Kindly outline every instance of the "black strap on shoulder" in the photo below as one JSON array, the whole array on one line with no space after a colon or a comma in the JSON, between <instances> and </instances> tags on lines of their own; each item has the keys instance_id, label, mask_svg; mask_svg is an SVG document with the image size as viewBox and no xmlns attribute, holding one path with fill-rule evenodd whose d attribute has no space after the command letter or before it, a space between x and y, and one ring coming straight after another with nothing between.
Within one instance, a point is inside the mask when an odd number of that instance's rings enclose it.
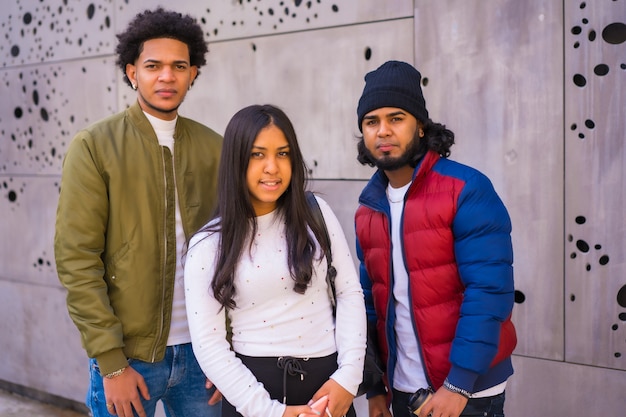
<instances>
[{"instance_id":1,"label":"black strap on shoulder","mask_svg":"<svg viewBox=\"0 0 626 417\"><path fill-rule=\"evenodd\" d=\"M326 278L329 296L332 306L334 316L336 313L336 301L335 284L336 270L332 264L332 257L331 242L323 215L313 192L309 191L306 191L306 195L307 201L311 208L314 220L324 233L326 241L327 241L329 250L326 256L328 268Z\"/></svg>"}]
</instances>

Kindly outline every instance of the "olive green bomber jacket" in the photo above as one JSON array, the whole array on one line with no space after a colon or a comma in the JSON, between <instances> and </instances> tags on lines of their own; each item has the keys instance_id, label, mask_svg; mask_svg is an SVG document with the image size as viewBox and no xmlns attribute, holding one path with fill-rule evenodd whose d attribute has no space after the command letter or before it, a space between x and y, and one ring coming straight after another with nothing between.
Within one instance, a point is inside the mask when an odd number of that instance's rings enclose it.
<instances>
[{"instance_id":1,"label":"olive green bomber jacket","mask_svg":"<svg viewBox=\"0 0 626 417\"><path fill-rule=\"evenodd\" d=\"M101 121L78 133L72 141L65 156L57 213L54 248L58 275L67 292L68 310L81 335L82 343L89 357L96 358L102 374L106 374L126 366L128 357L150 362L159 361L164 357L170 324L176 263L175 194L177 190L184 231L187 238L207 222L216 204L217 174L222 142L221 136L202 124L179 116L174 134L175 146L174 157L167 147L160 146L154 130L136 102L124 111Z\"/></svg>"}]
</instances>

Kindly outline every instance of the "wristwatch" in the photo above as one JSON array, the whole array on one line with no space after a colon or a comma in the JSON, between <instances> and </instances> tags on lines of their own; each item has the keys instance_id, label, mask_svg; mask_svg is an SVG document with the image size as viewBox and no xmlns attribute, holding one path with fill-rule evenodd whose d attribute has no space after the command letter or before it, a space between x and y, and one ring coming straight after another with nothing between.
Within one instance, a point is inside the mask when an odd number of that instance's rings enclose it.
<instances>
[{"instance_id":1,"label":"wristwatch","mask_svg":"<svg viewBox=\"0 0 626 417\"><path fill-rule=\"evenodd\" d=\"M443 384L444 388L451 392L460 394L466 398L469 399L473 395L469 392L459 387L457 387L450 383L447 378L446 378Z\"/></svg>"}]
</instances>

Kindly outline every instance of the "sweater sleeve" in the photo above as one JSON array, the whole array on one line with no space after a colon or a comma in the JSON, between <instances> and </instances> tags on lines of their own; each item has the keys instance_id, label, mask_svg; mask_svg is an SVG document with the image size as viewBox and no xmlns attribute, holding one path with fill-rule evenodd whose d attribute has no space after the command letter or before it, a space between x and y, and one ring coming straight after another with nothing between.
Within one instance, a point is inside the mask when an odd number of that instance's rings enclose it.
<instances>
[{"instance_id":1,"label":"sweater sleeve","mask_svg":"<svg viewBox=\"0 0 626 417\"><path fill-rule=\"evenodd\" d=\"M338 354L338 370L330 377L355 396L363 375L363 366L366 344L366 320L364 299L355 266L345 235L337 218L328 204L320 198L316 196L325 220L331 242L333 265L337 272L335 283L336 287L337 307L335 336Z\"/></svg>"},{"instance_id":2,"label":"sweater sleeve","mask_svg":"<svg viewBox=\"0 0 626 417\"><path fill-rule=\"evenodd\" d=\"M198 234L193 237L190 243L185 263L185 290L187 314L194 353L205 375L242 415L250 417L281 417L285 409L285 405L271 399L264 387L234 353L226 339L225 311L214 297L210 285L214 272L214 262L219 238L217 234L210 235Z\"/></svg>"},{"instance_id":3,"label":"sweater sleeve","mask_svg":"<svg viewBox=\"0 0 626 417\"><path fill-rule=\"evenodd\" d=\"M477 171L468 178L465 186L458 200L458 208L454 221L453 228L455 243L455 252L459 273L465 289L456 335L452 345L450 357L452 368L448 376L450 383L471 392L476 378L488 370L498 350L501 323L507 319L511 313L514 301L513 262L513 254L511 238L511 222L507 211L488 178Z\"/></svg>"}]
</instances>

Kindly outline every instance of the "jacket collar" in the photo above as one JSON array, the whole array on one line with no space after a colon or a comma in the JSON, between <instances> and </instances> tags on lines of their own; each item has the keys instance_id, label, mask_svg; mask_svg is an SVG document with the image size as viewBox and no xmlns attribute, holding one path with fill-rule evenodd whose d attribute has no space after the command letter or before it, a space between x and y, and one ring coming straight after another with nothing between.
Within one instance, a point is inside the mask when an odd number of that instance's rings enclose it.
<instances>
[{"instance_id":1,"label":"jacket collar","mask_svg":"<svg viewBox=\"0 0 626 417\"><path fill-rule=\"evenodd\" d=\"M388 211L389 207L386 195L386 190L388 183L388 179L382 170L378 169L369 181L363 190L359 198L359 203L380 211ZM420 160L414 170L412 184L407 193L411 193L424 179L431 170L440 157L435 151L428 151L424 157Z\"/></svg>"},{"instance_id":2,"label":"jacket collar","mask_svg":"<svg viewBox=\"0 0 626 417\"><path fill-rule=\"evenodd\" d=\"M158 139L150 122L144 113L137 99L127 110L127 114L132 124L136 126L142 131L146 133L151 132L151 136L158 144ZM184 126L180 123L182 118L179 113L174 133L174 138L178 140L181 136L180 132L183 127Z\"/></svg>"}]
</instances>

